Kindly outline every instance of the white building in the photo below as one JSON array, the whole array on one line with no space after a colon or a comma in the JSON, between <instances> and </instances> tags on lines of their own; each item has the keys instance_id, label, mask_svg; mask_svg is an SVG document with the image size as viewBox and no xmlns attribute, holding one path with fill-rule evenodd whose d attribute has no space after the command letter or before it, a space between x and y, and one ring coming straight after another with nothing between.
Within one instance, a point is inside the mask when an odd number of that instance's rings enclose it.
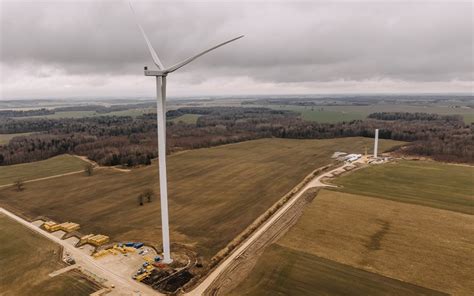
<instances>
[{"instance_id":1,"label":"white building","mask_svg":"<svg viewBox=\"0 0 474 296\"><path fill-rule=\"evenodd\" d=\"M362 156L362 154L348 154L348 155L344 157L345 161L349 162L353 162L361 158Z\"/></svg>"}]
</instances>

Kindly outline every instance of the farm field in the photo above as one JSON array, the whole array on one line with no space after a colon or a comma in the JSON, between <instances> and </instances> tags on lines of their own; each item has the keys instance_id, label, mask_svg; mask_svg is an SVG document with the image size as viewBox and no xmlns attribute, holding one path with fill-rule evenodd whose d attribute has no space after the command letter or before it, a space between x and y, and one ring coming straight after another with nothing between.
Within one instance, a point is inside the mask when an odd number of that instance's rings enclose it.
<instances>
[{"instance_id":1,"label":"farm field","mask_svg":"<svg viewBox=\"0 0 474 296\"><path fill-rule=\"evenodd\" d=\"M171 236L172 242L184 244L197 251L205 259L204 263L282 196L288 192L313 170L332 162L331 156L334 151L362 152L366 145L370 146L373 140L368 138L342 138L341 139L317 140L264 139L178 153L168 157L169 193ZM0 203L13 211L31 217L43 215L58 221L71 221L81 224L81 232L106 234L119 241L139 240L156 245L161 245L160 216L158 197L142 206L138 205L137 197L147 188L153 188L158 195L158 177L156 165L134 169L127 173L111 170L96 170L91 178L81 174L30 183L25 191L17 192L10 188L0 189ZM402 142L382 140L380 145L383 150Z\"/></svg>"},{"instance_id":2,"label":"farm field","mask_svg":"<svg viewBox=\"0 0 474 296\"><path fill-rule=\"evenodd\" d=\"M386 104L363 106L354 106L350 105L344 106L316 106L278 105L268 104L266 105L249 105L256 107L264 107L279 110L289 110L301 113L301 116L304 120L322 122L333 123L342 121L346 121L364 119L370 114L376 112L413 112L435 113L443 115L455 115L455 114L463 116L464 120L467 124L474 122L473 110L469 108L453 108L449 106L439 106L435 105L431 106L405 105L396 105Z\"/></svg>"},{"instance_id":3,"label":"farm field","mask_svg":"<svg viewBox=\"0 0 474 296\"><path fill-rule=\"evenodd\" d=\"M99 113L95 111L65 111L55 112L54 114L33 116L21 117L13 118L16 120L20 120L30 118L46 118L50 119L71 118L81 118L85 117L106 116L130 116L134 117L142 115L146 113L152 113L157 111L153 108L138 108L136 109L132 109L120 111L111 112L107 113Z\"/></svg>"},{"instance_id":4,"label":"farm field","mask_svg":"<svg viewBox=\"0 0 474 296\"><path fill-rule=\"evenodd\" d=\"M86 162L76 157L69 155L61 155L45 160L36 162L21 164L6 166L0 166L0 186L12 183L19 179L24 181L56 175L71 172L82 170Z\"/></svg>"},{"instance_id":5,"label":"farm field","mask_svg":"<svg viewBox=\"0 0 474 296\"><path fill-rule=\"evenodd\" d=\"M242 295L367 295L430 295L434 296L447 294L389 278L381 275L352 267L319 257L310 253L298 251L278 244L272 244L258 261L248 280L229 295L235 296Z\"/></svg>"},{"instance_id":6,"label":"farm field","mask_svg":"<svg viewBox=\"0 0 474 296\"><path fill-rule=\"evenodd\" d=\"M336 283L346 286L352 282L351 286L355 289L373 287L374 282L354 272L354 268L360 271L365 271L428 289L455 295L470 295L474 288L474 281L472 275L474 264L470 258L474 257L474 230L472 226L474 222L474 216L457 211L438 209L437 196L446 195L444 201L445 208L449 208L450 196L455 205L454 209L458 210L458 179L465 174L466 167L430 162L404 162L394 164L385 164L362 169L336 179L338 184L345 184L344 188L337 190L322 190L304 212L302 217L289 231L264 253L249 277L239 287L239 293L251 295L263 295L264 288L274 294L282 293L279 289L293 289L293 282L304 283L308 289L314 288L315 294L303 291L295 291L290 295L317 295L326 293L326 290L320 292L310 284L320 283L321 289L329 289L327 294L346 295ZM440 169L444 171L444 181L438 180L439 184L444 183L445 188L437 195L433 192L434 206L419 205L401 198L390 200L393 194L400 196L405 192L411 192L411 196L421 196L427 205L431 194L425 190L435 182L430 180L429 170L435 171ZM426 168L428 176L405 184L405 179L418 178L407 173L406 166L418 166ZM404 295L408 292L399 292L398 288L391 291L363 291L358 295L387 294ZM407 174L397 180L390 180L394 183L390 186L386 183L387 175L379 170L392 172L399 175ZM323 259L346 266L327 270L328 262L319 263ZM281 288L272 288L270 283L278 279L282 280ZM269 284L261 287L255 282L258 275L258 281ZM471 193L472 199L472 184L464 184ZM306 270L321 270L324 267L324 272L312 273ZM353 195L351 186L357 186L357 193ZM382 280L379 288L388 287ZM362 183L369 177L372 183ZM374 193L372 186L378 187L378 192ZM419 290L414 289L415 294L424 294ZM287 283L282 279L289 275ZM349 185L346 180L354 180ZM426 294L437 295L433 291ZM464 212L468 212L466 203Z\"/></svg>"},{"instance_id":7,"label":"farm field","mask_svg":"<svg viewBox=\"0 0 474 296\"><path fill-rule=\"evenodd\" d=\"M333 123L345 121L357 120L361 120L366 118L369 113L365 110L355 111L337 110L333 110L328 107L324 106L314 106L314 109L310 106L284 105L274 105L268 104L270 105L249 105L255 107L263 107L272 109L277 110L288 110L300 113L303 120L320 122L325 123Z\"/></svg>"},{"instance_id":8,"label":"farm field","mask_svg":"<svg viewBox=\"0 0 474 296\"><path fill-rule=\"evenodd\" d=\"M0 145L8 144L11 139L17 136L27 136L31 134L32 133L15 133L13 134L0 134Z\"/></svg>"},{"instance_id":9,"label":"farm field","mask_svg":"<svg viewBox=\"0 0 474 296\"><path fill-rule=\"evenodd\" d=\"M0 280L0 290L4 296L30 295L73 296L85 296L97 290L98 286L76 272L67 272L53 278L49 277L48 274L65 266L59 261L60 255L60 247L52 242L42 237L38 234L26 228L2 214L0 214L0 240L3 242L0 245L0 265L2 269Z\"/></svg>"},{"instance_id":10,"label":"farm field","mask_svg":"<svg viewBox=\"0 0 474 296\"><path fill-rule=\"evenodd\" d=\"M474 214L474 184L473 180L474 172L474 167L455 165L451 165L429 161L399 161L392 163L380 166L374 166L334 180L335 184L342 187L340 190L349 193L358 194L423 205L470 214Z\"/></svg>"},{"instance_id":11,"label":"farm field","mask_svg":"<svg viewBox=\"0 0 474 296\"><path fill-rule=\"evenodd\" d=\"M168 119L168 120L176 123L181 121L188 124L196 124L196 123L198 119L201 115L195 114L185 114L178 117L172 119Z\"/></svg>"},{"instance_id":12,"label":"farm field","mask_svg":"<svg viewBox=\"0 0 474 296\"><path fill-rule=\"evenodd\" d=\"M53 114L32 116L18 117L13 119L18 120L33 118L46 118L50 119L71 118L82 118L86 117L107 116L128 116L135 117L140 116L144 114L151 113L156 113L156 108L135 108L137 109L132 109L120 111L116 111L107 113L99 113L95 111L60 111ZM195 123L197 119L200 115L194 114L185 114L177 118L171 119L171 121L179 122L180 120L186 123ZM0 135L0 142L2 139L2 135Z\"/></svg>"}]
</instances>

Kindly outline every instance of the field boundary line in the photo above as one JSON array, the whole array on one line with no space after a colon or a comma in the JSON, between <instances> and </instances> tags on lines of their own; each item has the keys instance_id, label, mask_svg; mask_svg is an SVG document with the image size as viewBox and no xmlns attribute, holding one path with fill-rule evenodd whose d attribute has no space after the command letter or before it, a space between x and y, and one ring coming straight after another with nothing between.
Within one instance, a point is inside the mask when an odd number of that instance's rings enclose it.
<instances>
[{"instance_id":1,"label":"field boundary line","mask_svg":"<svg viewBox=\"0 0 474 296\"><path fill-rule=\"evenodd\" d=\"M100 166L96 163L94 161L90 160L86 157L75 155L68 154L94 166L94 169L108 169L115 170L121 172L129 172L132 170L126 169L120 169L122 168L104 166ZM76 171L74 171L45 177L44 177L33 179L23 181L23 183L28 183L40 181L57 178L60 177L67 176L80 173L84 173L84 169ZM8 184L0 185L0 188L9 187L7 186L12 186L16 183L10 183Z\"/></svg>"},{"instance_id":2,"label":"field boundary line","mask_svg":"<svg viewBox=\"0 0 474 296\"><path fill-rule=\"evenodd\" d=\"M75 171L61 174L45 177L34 179L23 181L23 183L28 183L40 181L57 178L59 177L71 175L81 173L85 172L83 171L85 170L81 170L79 171ZM16 183L10 183L8 184L0 185L0 188L11 186L12 186Z\"/></svg>"}]
</instances>

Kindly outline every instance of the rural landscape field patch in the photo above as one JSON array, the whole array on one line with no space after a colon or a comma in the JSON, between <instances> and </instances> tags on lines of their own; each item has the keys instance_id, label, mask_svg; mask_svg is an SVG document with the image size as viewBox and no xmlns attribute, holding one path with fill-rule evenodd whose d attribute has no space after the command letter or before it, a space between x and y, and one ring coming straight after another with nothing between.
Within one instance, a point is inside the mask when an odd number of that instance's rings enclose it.
<instances>
[{"instance_id":1,"label":"rural landscape field patch","mask_svg":"<svg viewBox=\"0 0 474 296\"><path fill-rule=\"evenodd\" d=\"M6 166L0 166L0 186L3 185L12 183L18 180L25 181L40 178L83 170L86 162L76 157L66 154L64 155L57 156L46 160L22 164Z\"/></svg>"},{"instance_id":2,"label":"rural landscape field patch","mask_svg":"<svg viewBox=\"0 0 474 296\"><path fill-rule=\"evenodd\" d=\"M423 205L470 214L474 214L474 195L473 197L474 187L473 178L474 174L474 170L472 166L459 165L451 165L429 161L404 161L402 160L380 166L374 166L343 177L335 180L334 184L341 186L341 191L346 192Z\"/></svg>"},{"instance_id":3,"label":"rural landscape field patch","mask_svg":"<svg viewBox=\"0 0 474 296\"><path fill-rule=\"evenodd\" d=\"M272 244L258 261L251 277L230 294L234 296L241 295L366 295L422 295L439 296L447 294L396 280L326 259L322 258L307 252L300 251L277 244Z\"/></svg>"},{"instance_id":4,"label":"rural landscape field patch","mask_svg":"<svg viewBox=\"0 0 474 296\"><path fill-rule=\"evenodd\" d=\"M386 286L382 278L378 278L377 288L388 287L388 291L371 291L372 283L377 277L368 278L354 272L353 268L417 286L411 293L434 295L441 293L460 295L470 295L474 288L471 275L473 269L474 245L473 215L464 213L469 211L468 199L473 200L474 185L466 179L474 171L472 167L458 166L429 162L415 162L403 161L361 169L336 179L338 184L345 184L341 190L322 190L307 208L298 222L280 239L266 251L256 266L239 291L247 291L249 295L259 295L264 290L256 283L256 279L275 294L281 293L280 289L291 290L292 282L304 283L309 287L314 283L322 282L320 291L314 286L314 293L292 290L291 295L318 295L318 291L325 294L329 288L331 294L343 295L342 287L352 286L356 289L367 289L360 295L406 295L411 294L397 290L404 287ZM319 263L323 258L335 263L340 268L330 268L323 272L309 272L323 268ZM443 207L451 210L440 209L439 196L443 196ZM412 197L418 197L422 202L412 203ZM465 200L463 208L458 206L460 199ZM414 174L422 174L413 183ZM280 280L278 285L264 284ZM458 189L459 183L465 182L462 189ZM399 176L397 180L389 179L395 175ZM436 187L436 181L442 188ZM297 287L306 287L299 283ZM342 283L339 288L336 283Z\"/></svg>"},{"instance_id":5,"label":"rural landscape field patch","mask_svg":"<svg viewBox=\"0 0 474 296\"><path fill-rule=\"evenodd\" d=\"M362 152L372 141L367 138L343 138L327 140L305 140L265 139L179 153L168 157L171 234L172 241L188 245L208 260L268 208L296 185L310 172L333 161L330 157L334 151ZM122 172L111 170L96 170L91 177L80 174L26 184L26 189L20 193L8 187L0 191L0 203L8 208L32 218L42 215L60 222L71 221L81 224L81 232L106 234L119 241L138 240L159 246L161 241L158 177L156 164L151 166L134 169L130 172ZM153 188L156 194L151 203L145 202L143 206L138 205L137 197L147 188ZM394 141L381 141L381 150L401 143Z\"/></svg>"},{"instance_id":6,"label":"rural landscape field patch","mask_svg":"<svg viewBox=\"0 0 474 296\"><path fill-rule=\"evenodd\" d=\"M68 272L52 278L48 274L66 266L60 262L60 253L61 247L27 228L0 213L0 239L2 242L0 245L0 264L1 268L0 287L1 295L9 296L26 295L77 296L85 296L90 294L97 290L97 286L88 280L74 272Z\"/></svg>"}]
</instances>

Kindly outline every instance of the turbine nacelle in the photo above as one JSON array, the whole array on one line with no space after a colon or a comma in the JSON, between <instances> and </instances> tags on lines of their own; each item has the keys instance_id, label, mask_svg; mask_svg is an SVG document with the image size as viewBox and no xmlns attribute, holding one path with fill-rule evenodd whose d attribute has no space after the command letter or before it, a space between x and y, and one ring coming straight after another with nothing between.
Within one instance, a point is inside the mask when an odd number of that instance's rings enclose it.
<instances>
[{"instance_id":1,"label":"turbine nacelle","mask_svg":"<svg viewBox=\"0 0 474 296\"><path fill-rule=\"evenodd\" d=\"M158 76L162 77L167 75L168 73L163 72L165 71L153 70L148 70L148 67L144 67L144 72L145 76Z\"/></svg>"}]
</instances>

